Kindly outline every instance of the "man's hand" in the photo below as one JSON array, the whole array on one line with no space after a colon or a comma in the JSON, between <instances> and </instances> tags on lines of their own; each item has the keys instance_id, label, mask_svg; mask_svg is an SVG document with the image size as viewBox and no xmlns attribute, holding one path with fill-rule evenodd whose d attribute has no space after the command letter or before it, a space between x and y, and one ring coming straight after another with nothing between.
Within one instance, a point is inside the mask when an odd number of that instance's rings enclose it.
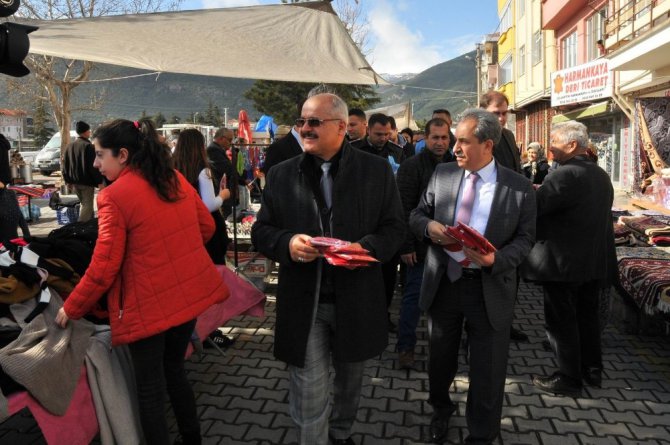
<instances>
[{"instance_id":1,"label":"man's hand","mask_svg":"<svg viewBox=\"0 0 670 445\"><path fill-rule=\"evenodd\" d=\"M311 237L305 234L296 234L291 239L289 243L289 250L291 259L296 262L305 263L313 261L320 256L319 250L307 244Z\"/></svg>"},{"instance_id":2,"label":"man's hand","mask_svg":"<svg viewBox=\"0 0 670 445\"><path fill-rule=\"evenodd\" d=\"M412 252L410 253L401 255L400 257L402 262L406 264L408 266L413 266L417 263L417 259L416 252Z\"/></svg>"},{"instance_id":3,"label":"man's hand","mask_svg":"<svg viewBox=\"0 0 670 445\"><path fill-rule=\"evenodd\" d=\"M463 251L466 257L476 264L482 267L488 267L492 266L495 260L495 251L487 254L483 254L473 249L463 247Z\"/></svg>"},{"instance_id":4,"label":"man's hand","mask_svg":"<svg viewBox=\"0 0 670 445\"><path fill-rule=\"evenodd\" d=\"M447 227L436 221L431 221L427 227L427 232L432 242L438 245L444 245L453 244L458 242L445 233Z\"/></svg>"}]
</instances>

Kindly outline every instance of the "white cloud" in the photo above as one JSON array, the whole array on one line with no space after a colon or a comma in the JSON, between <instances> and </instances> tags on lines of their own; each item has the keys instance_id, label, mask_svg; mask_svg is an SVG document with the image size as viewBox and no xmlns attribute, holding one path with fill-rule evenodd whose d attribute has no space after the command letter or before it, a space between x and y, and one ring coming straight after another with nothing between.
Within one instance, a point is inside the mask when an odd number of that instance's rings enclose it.
<instances>
[{"instance_id":1,"label":"white cloud","mask_svg":"<svg viewBox=\"0 0 670 445\"><path fill-rule=\"evenodd\" d=\"M412 72L417 73L446 59L437 45L426 42L421 32L410 30L396 14L397 9L392 7L386 0L380 0L375 2L369 11L368 17L370 25L370 35L372 51L368 59L377 72L395 74Z\"/></svg>"},{"instance_id":2,"label":"white cloud","mask_svg":"<svg viewBox=\"0 0 670 445\"><path fill-rule=\"evenodd\" d=\"M259 5L261 4L260 0L202 0L202 6L204 9L223 8L235 7L252 6Z\"/></svg>"}]
</instances>

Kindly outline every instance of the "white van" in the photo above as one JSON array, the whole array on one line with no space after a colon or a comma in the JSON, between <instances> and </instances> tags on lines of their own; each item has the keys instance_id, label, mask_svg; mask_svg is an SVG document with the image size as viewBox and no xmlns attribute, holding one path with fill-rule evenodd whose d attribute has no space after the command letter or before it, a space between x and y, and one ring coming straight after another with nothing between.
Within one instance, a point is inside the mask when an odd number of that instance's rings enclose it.
<instances>
[{"instance_id":1,"label":"white van","mask_svg":"<svg viewBox=\"0 0 670 445\"><path fill-rule=\"evenodd\" d=\"M61 152L60 150L61 146L61 137L59 132L56 132L47 143L40 151L35 158L35 168L39 170L42 175L48 176L55 171L59 171L61 168L60 164ZM75 131L71 131L70 134L71 140L77 139L78 135Z\"/></svg>"}]
</instances>

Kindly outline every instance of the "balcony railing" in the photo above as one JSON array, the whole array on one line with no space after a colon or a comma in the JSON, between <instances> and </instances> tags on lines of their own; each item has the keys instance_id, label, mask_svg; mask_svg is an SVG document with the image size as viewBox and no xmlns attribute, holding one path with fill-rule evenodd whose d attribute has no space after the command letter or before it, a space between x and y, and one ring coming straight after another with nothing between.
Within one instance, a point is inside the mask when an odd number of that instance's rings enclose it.
<instances>
[{"instance_id":1,"label":"balcony railing","mask_svg":"<svg viewBox=\"0 0 670 445\"><path fill-rule=\"evenodd\" d=\"M636 38L658 26L667 25L667 22L670 17L670 0L632 0L628 1L621 1L619 9L614 11L612 15L608 18L605 24L605 48L609 51L615 50Z\"/></svg>"}]
</instances>

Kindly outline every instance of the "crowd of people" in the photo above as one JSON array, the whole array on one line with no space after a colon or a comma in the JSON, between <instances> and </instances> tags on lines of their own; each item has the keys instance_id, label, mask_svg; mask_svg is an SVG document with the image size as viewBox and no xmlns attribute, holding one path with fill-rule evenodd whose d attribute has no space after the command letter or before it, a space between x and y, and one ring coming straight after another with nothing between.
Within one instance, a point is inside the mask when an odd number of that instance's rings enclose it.
<instances>
[{"instance_id":1,"label":"crowd of people","mask_svg":"<svg viewBox=\"0 0 670 445\"><path fill-rule=\"evenodd\" d=\"M550 152L555 165L550 166L539 143L529 144L524 164L512 132L505 128L509 102L501 92L484 93L479 108L465 110L455 125L448 110L436 109L419 137L410 129L399 130L393 117L348 108L343 100L332 93L316 92L306 99L294 126L268 148L263 169L267 180L251 238L256 250L279 264L274 352L289 370L289 413L297 428L299 444L355 444L351 436L359 405L366 362L386 349L390 331L397 331L398 367L414 369L417 327L423 311L428 318L430 435L435 444L446 440L450 419L457 407L450 394L462 345L466 339L469 359L469 386L466 411L469 444L492 444L499 435L510 341L529 341L525 333L512 327L520 278L543 285L547 335L559 367L550 376L533 376L533 384L542 391L567 396L581 395L583 385L601 386L602 365L598 321L598 295L614 278L614 247L610 211L614 194L608 176L588 154L588 134L586 126L572 120L552 127ZM173 406L182 444L202 443L195 399L184 370L184 356L199 313L230 295L214 264L224 264L228 241L225 226L226 211L234 203L239 179L227 153L235 137L232 129L218 129L209 147L198 130L182 130L173 148L161 139L150 120L135 121L116 120L99 127L91 138L89 125L77 122L78 138L64 150L64 173L82 201L81 221L93 217L93 188L104 185L97 197L99 235L90 266L59 312L56 320L60 327L83 316L107 293L113 345L127 344L133 361L142 426L147 444L168 444L165 393ZM315 236L350 241L348 248L367 252L378 261L368 266L332 266L313 243ZM482 250L462 242L453 230L464 225L476 230L491 246ZM399 276L403 287L400 315L397 327L388 313ZM0 164L0 194L6 192L6 169Z\"/></svg>"},{"instance_id":2,"label":"crowd of people","mask_svg":"<svg viewBox=\"0 0 670 445\"><path fill-rule=\"evenodd\" d=\"M387 330L396 330L387 313L400 268L404 283L396 348L401 369L415 366L416 329L422 311L428 315L428 348L429 402L433 408L429 435L436 444L446 440L450 418L457 408L449 393L458 369L458 357L464 330L469 354L469 386L466 410L469 444L490 444L499 437L509 341L529 341L525 333L512 327L520 278L543 285L548 338L560 368L548 376L533 376L533 384L542 391L565 396L579 396L584 385L601 386L602 370L598 316L598 292L614 280L614 247L610 212L613 196L611 181L588 154L588 128L574 120L553 127L551 135L551 169L539 144L529 144L524 164L512 132L505 128L509 103L499 91L483 94L479 109L463 111L454 134L450 112L437 109L424 128L422 141L413 140L414 131L398 130L390 117L348 108L337 95L319 93L308 98L288 140L269 146L266 186L251 239L260 252L280 264L274 354L289 365L289 408L301 444L354 444L351 433L359 401L365 361L381 354L388 342ZM364 248L381 262L363 269L331 266L310 242L316 236L334 237ZM448 229L464 223L484 236L493 248L485 251L463 246ZM331 363L335 371L331 402L328 388Z\"/></svg>"}]
</instances>

